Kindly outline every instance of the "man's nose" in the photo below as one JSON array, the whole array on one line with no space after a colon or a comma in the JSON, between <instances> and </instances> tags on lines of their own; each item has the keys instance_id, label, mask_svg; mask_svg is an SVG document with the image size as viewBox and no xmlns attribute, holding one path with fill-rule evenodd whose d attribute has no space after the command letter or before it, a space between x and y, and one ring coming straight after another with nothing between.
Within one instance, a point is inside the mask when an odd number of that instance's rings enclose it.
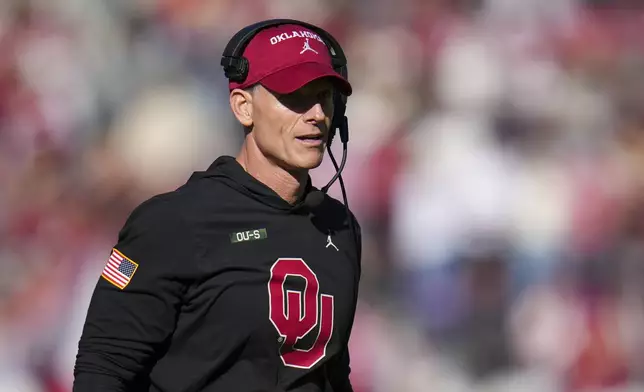
<instances>
[{"instance_id":1,"label":"man's nose","mask_svg":"<svg viewBox=\"0 0 644 392\"><path fill-rule=\"evenodd\" d=\"M323 122L326 118L326 116L321 104L317 103L311 107L308 114L309 120L309 121L314 123L317 124Z\"/></svg>"}]
</instances>

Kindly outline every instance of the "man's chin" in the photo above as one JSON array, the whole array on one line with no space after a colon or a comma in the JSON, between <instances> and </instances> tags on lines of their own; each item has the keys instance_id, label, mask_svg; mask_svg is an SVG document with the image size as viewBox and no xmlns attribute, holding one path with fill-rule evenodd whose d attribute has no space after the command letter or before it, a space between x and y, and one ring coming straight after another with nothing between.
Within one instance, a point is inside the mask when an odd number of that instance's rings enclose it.
<instances>
[{"instance_id":1,"label":"man's chin","mask_svg":"<svg viewBox=\"0 0 644 392\"><path fill-rule=\"evenodd\" d=\"M302 156L296 158L298 159L294 159L290 166L297 170L311 170L316 168L320 166L325 155L321 152L316 154L311 153L305 154Z\"/></svg>"}]
</instances>

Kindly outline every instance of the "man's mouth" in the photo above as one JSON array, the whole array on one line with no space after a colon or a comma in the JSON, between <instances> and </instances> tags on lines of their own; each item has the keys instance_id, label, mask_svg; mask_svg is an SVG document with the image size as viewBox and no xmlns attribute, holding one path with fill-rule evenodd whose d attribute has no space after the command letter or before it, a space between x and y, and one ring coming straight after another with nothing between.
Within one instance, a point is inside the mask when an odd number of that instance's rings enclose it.
<instances>
[{"instance_id":1,"label":"man's mouth","mask_svg":"<svg viewBox=\"0 0 644 392\"><path fill-rule=\"evenodd\" d=\"M302 140L321 140L323 139L323 135L322 134L318 134L316 135L308 135L298 136L297 139Z\"/></svg>"},{"instance_id":2,"label":"man's mouth","mask_svg":"<svg viewBox=\"0 0 644 392\"><path fill-rule=\"evenodd\" d=\"M322 144L324 139L323 134L317 134L315 135L309 135L297 136L296 139L297 139L302 143L312 146L318 146Z\"/></svg>"}]
</instances>

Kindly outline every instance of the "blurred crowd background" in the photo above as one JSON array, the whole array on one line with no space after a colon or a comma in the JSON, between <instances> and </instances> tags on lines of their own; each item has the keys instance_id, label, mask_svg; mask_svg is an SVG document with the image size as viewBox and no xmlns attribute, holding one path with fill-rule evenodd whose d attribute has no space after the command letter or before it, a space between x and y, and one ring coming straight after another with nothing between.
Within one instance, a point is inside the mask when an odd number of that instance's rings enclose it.
<instances>
[{"instance_id":1,"label":"blurred crowd background","mask_svg":"<svg viewBox=\"0 0 644 392\"><path fill-rule=\"evenodd\" d=\"M144 199L183 184L193 170L205 169L220 154L235 155L243 134L229 112L227 89L219 61L225 43L240 27L268 17L298 18L327 28L345 46L354 93L347 104L351 136L345 179L351 205L364 231L363 272L360 302L352 337L352 379L356 392L644 391L644 2L631 0L1 0L0 5L0 392L65 392L71 390L73 363L89 299L118 231L130 211ZM333 172L327 160L312 175L317 187L326 183Z\"/></svg>"}]
</instances>

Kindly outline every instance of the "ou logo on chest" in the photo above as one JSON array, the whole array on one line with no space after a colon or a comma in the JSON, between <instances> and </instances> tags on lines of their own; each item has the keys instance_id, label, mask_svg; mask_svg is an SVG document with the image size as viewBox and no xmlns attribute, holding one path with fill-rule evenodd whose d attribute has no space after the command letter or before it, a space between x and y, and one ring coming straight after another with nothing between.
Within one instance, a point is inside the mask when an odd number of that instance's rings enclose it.
<instances>
[{"instance_id":1,"label":"ou logo on chest","mask_svg":"<svg viewBox=\"0 0 644 392\"><path fill-rule=\"evenodd\" d=\"M292 258L280 258L272 265L270 279L268 284L269 300L269 316L270 320L281 337L280 356L285 366L298 368L309 369L326 356L326 348L331 338L333 329L334 305L334 296L319 293L319 282L316 275L302 259ZM318 335L309 349L302 349L294 347L298 341L310 333L316 326L320 326ZM288 276L300 277L305 280L304 291L285 290L284 286Z\"/></svg>"}]
</instances>

